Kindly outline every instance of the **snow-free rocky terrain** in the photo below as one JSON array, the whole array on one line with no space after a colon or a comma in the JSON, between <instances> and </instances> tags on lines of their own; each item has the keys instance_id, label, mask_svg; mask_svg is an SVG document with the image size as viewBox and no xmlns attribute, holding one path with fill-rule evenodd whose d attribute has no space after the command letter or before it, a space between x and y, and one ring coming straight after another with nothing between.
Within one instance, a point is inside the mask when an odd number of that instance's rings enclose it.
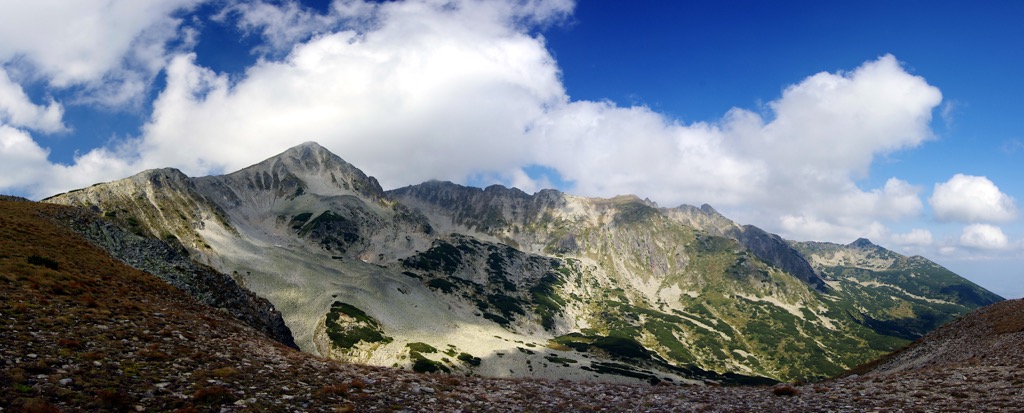
<instances>
[{"instance_id":1,"label":"snow-free rocky terrain","mask_svg":"<svg viewBox=\"0 0 1024 413\"><path fill-rule=\"evenodd\" d=\"M384 192L376 180L315 143L306 143L232 174L192 178L174 169L150 170L119 181L99 184L49 198L44 201L82 207L129 231L174 245L272 303L302 350L314 355L361 364L453 373L455 377L475 376L583 380L631 383L765 383L826 378L898 349L951 319L1002 299L922 257L905 257L861 239L848 245L791 242L752 226L736 224L709 206L664 208L637 197L583 198L548 189L532 195L498 186L481 189L434 181Z\"/></svg>"},{"instance_id":2,"label":"snow-free rocky terrain","mask_svg":"<svg viewBox=\"0 0 1024 413\"><path fill-rule=\"evenodd\" d=\"M129 267L68 227L67 219L82 212L62 206L12 201L0 196L0 412L155 411L202 412L361 411L428 412L669 412L963 412L1016 412L1024 402L1024 300L1005 301L980 309L927 335L905 349L838 379L797 386L733 386L622 384L588 381L556 381L541 379L500 379L448 374L422 374L391 368L345 363L294 350L268 338L267 333L240 322L229 313L200 304L185 291L147 273Z\"/></svg>"}]
</instances>

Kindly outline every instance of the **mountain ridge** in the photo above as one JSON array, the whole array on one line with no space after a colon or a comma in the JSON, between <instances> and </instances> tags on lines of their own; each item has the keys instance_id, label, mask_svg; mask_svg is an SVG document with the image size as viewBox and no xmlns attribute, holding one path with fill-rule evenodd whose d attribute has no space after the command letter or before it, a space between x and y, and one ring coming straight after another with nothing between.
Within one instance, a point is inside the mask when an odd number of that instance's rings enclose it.
<instances>
[{"instance_id":1,"label":"mountain ridge","mask_svg":"<svg viewBox=\"0 0 1024 413\"><path fill-rule=\"evenodd\" d=\"M785 380L825 377L894 349L947 320L998 297L927 261L908 268L859 268L839 272L824 245L789 242L756 227L736 225L709 206L664 208L635 196L584 198L548 189L531 194L497 185L482 189L435 181L382 192L377 181L316 143L306 143L232 174L186 179L169 172L168 186L139 176L54 196L47 201L84 206L153 237L176 236L196 259L225 273L235 273L248 288L275 303L303 350L366 363L444 369L475 374L611 380L716 380L725 373ZM456 362L444 356L410 350L419 343L486 358L480 366ZM936 285L914 284L900 292L900 271L927 271ZM344 324L337 311L351 311ZM925 322L910 323L923 314Z\"/></svg>"}]
</instances>

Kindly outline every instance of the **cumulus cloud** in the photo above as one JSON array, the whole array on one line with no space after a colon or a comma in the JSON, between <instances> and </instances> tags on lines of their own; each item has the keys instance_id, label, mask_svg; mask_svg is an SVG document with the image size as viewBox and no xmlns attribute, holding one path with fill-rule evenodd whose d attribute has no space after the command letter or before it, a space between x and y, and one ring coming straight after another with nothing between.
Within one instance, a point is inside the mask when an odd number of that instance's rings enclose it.
<instances>
[{"instance_id":1,"label":"cumulus cloud","mask_svg":"<svg viewBox=\"0 0 1024 413\"><path fill-rule=\"evenodd\" d=\"M883 221L913 217L921 212L920 188L893 177L882 188L863 190L854 181L865 175L875 157L920 144L932 136L929 126L933 110L941 101L941 93L922 78L908 74L890 54L864 64L852 72L817 73L786 89L780 98L766 105L772 110L768 117L735 107L718 121L682 125L644 107L621 107L609 102L570 102L549 110L533 133L538 134L536 159L576 183L579 193L606 196L635 191L667 204L708 202L729 211L743 221L764 223L791 236L817 238L849 234L867 235Z\"/></svg>"},{"instance_id":2,"label":"cumulus cloud","mask_svg":"<svg viewBox=\"0 0 1024 413\"><path fill-rule=\"evenodd\" d=\"M264 1L235 2L224 8L214 19L221 21L233 20L238 27L250 35L257 34L263 37L267 43L260 48L263 52L286 51L298 42L306 40L313 34L326 32L341 25L347 16L372 16L375 7L369 3L337 1L328 14L320 14L297 3L272 4Z\"/></svg>"},{"instance_id":3,"label":"cumulus cloud","mask_svg":"<svg viewBox=\"0 0 1024 413\"><path fill-rule=\"evenodd\" d=\"M66 129L62 121L63 113L63 106L52 100L45 107L34 104L25 93L21 86L11 80L4 69L0 66L0 125L5 123L17 127L27 128L47 133L59 132Z\"/></svg>"},{"instance_id":4,"label":"cumulus cloud","mask_svg":"<svg viewBox=\"0 0 1024 413\"><path fill-rule=\"evenodd\" d=\"M0 188L25 188L49 178L47 172L50 166L47 160L48 152L36 144L34 140L25 132L9 126L0 124L0 171Z\"/></svg>"},{"instance_id":5,"label":"cumulus cloud","mask_svg":"<svg viewBox=\"0 0 1024 413\"><path fill-rule=\"evenodd\" d=\"M1007 248L1009 244L1007 236L1003 233L1001 229L995 226L986 224L973 224L964 228L960 240L960 245L970 248L988 250L998 250Z\"/></svg>"},{"instance_id":6,"label":"cumulus cloud","mask_svg":"<svg viewBox=\"0 0 1024 413\"><path fill-rule=\"evenodd\" d=\"M6 194L13 190L33 198L38 199L71 189L84 187L99 182L119 179L137 171L132 163L127 161L127 154L102 148L90 151L84 155L75 157L73 164L69 165L54 164L48 161L49 151L37 144L27 132L0 123L0 186Z\"/></svg>"},{"instance_id":7,"label":"cumulus cloud","mask_svg":"<svg viewBox=\"0 0 1024 413\"><path fill-rule=\"evenodd\" d=\"M889 236L885 223L921 214L920 187L894 177L879 188L861 188L857 183L878 156L919 145L933 136L928 123L943 98L937 88L905 70L893 55L880 56L850 71L816 73L787 88L759 112L735 107L718 119L685 124L643 106L621 106L609 101L572 101L564 88L557 63L534 28L565 19L573 9L572 0L371 2L336 0L324 15L289 3L250 2L230 7L222 16L268 40L283 56L262 59L236 79L198 65L194 54L181 53L169 58L161 41L181 26L166 10L189 6L191 2L171 3L137 23L116 32L112 55L89 44L67 46L83 50L83 70L59 69L43 51L17 52L49 72L55 83L90 80L119 66L119 59L140 43L138 33L165 33L147 40L155 67L164 64L167 80L140 135L115 152L99 148L80 157L75 165L53 169L57 174L69 171L106 177L118 171L173 166L193 175L234 171L305 141L314 139L391 187L440 178L460 182L482 175L532 190L550 182L531 178L524 169L532 164L557 173L573 193L595 196L635 193L666 205L711 203L736 219L801 239L848 239ZM923 242L923 234L910 233L907 242ZM0 43L0 57L13 49Z\"/></svg>"},{"instance_id":8,"label":"cumulus cloud","mask_svg":"<svg viewBox=\"0 0 1024 413\"><path fill-rule=\"evenodd\" d=\"M864 176L875 155L915 146L932 136L929 126L933 110L941 101L941 93L922 78L905 72L893 55L886 55L874 61L868 62L850 73L818 73L786 89L780 99L768 104L777 116L757 133L744 136L749 154L754 157L763 152L770 159L777 162L791 162L802 167L791 172L804 173L808 168L817 172L853 173Z\"/></svg>"},{"instance_id":9,"label":"cumulus cloud","mask_svg":"<svg viewBox=\"0 0 1024 413\"><path fill-rule=\"evenodd\" d=\"M173 17L173 12L195 6L200 0L139 1L131 0L82 0L70 2L55 0L4 2L4 12L0 14L0 62L12 62L26 77L39 76L55 87L84 86L83 99L110 104L117 104L139 97L149 79L164 66L166 59L166 43L179 35L180 21Z\"/></svg>"},{"instance_id":10,"label":"cumulus cloud","mask_svg":"<svg viewBox=\"0 0 1024 413\"><path fill-rule=\"evenodd\" d=\"M929 202L937 219L945 221L970 222L1006 222L1014 219L1017 214L1017 208L1013 198L1005 194L991 181L986 177L957 174L946 182L936 184Z\"/></svg>"},{"instance_id":11,"label":"cumulus cloud","mask_svg":"<svg viewBox=\"0 0 1024 413\"><path fill-rule=\"evenodd\" d=\"M531 146L522 134L544 114L545 108L560 103L565 97L556 65L540 39L527 35L506 23L509 16L491 11L489 2L466 2L459 8L424 2L383 3L380 13L388 18L373 32L342 31L319 36L295 47L283 61L264 60L248 70L245 78L233 84L225 77L195 64L194 56L184 55L175 58L167 69L167 86L155 102L152 121L146 125L138 150L146 166L176 165L192 173L232 170L246 166L306 140L315 140L378 177L385 186L397 186L433 178L463 181L467 176L495 171L508 174L529 162ZM174 149L183 145L194 149L186 153Z\"/></svg>"},{"instance_id":12,"label":"cumulus cloud","mask_svg":"<svg viewBox=\"0 0 1024 413\"><path fill-rule=\"evenodd\" d=\"M929 230L923 229L914 229L909 232L892 235L891 239L895 244L903 246L914 246L918 247L929 246L933 244L933 235Z\"/></svg>"}]
</instances>

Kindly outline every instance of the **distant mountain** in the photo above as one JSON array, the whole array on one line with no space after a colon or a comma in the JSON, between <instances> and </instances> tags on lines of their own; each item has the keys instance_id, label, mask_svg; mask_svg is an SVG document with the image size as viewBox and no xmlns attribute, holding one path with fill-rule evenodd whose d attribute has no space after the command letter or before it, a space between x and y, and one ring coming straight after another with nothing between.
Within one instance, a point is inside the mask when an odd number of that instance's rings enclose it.
<instances>
[{"instance_id":1,"label":"distant mountain","mask_svg":"<svg viewBox=\"0 0 1024 413\"><path fill-rule=\"evenodd\" d=\"M963 314L966 310L985 306L1004 300L998 296L923 257L918 256L906 257L883 248L861 238L848 245L813 242L793 242L793 246L808 258L814 268L826 278L836 297L846 304L852 319L882 334L914 340L952 319L952 315Z\"/></svg>"},{"instance_id":2,"label":"distant mountain","mask_svg":"<svg viewBox=\"0 0 1024 413\"><path fill-rule=\"evenodd\" d=\"M135 233L178 242L196 259L234 277L247 288L275 304L302 350L341 359L425 371L439 370L494 376L619 380L749 382L817 378L835 374L904 345L939 324L999 298L921 257L903 257L877 246L792 243L757 228L735 224L709 206L665 208L631 195L605 199L579 197L548 189L532 195L498 185L482 189L435 181L385 192L377 181L315 143L305 143L260 163L228 175L190 178L173 169L156 170L52 197L47 202L84 206Z\"/></svg>"}]
</instances>

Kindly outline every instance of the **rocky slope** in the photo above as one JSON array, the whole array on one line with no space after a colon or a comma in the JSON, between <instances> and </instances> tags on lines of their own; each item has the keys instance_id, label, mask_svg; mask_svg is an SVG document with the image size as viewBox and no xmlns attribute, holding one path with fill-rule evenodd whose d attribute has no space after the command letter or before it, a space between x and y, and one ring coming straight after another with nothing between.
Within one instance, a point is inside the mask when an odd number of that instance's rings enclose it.
<instances>
[{"instance_id":1,"label":"rocky slope","mask_svg":"<svg viewBox=\"0 0 1024 413\"><path fill-rule=\"evenodd\" d=\"M622 411L641 412L688 411L719 412L778 411L810 412L827 411L1011 411L1024 404L1019 384L1024 383L1020 300L996 304L930 335L874 371L803 386L659 386L563 381L493 379L437 374L418 374L400 370L339 363L285 347L221 312L201 304L153 276L127 266L73 232L49 219L65 207L0 200L0 377L0 408L13 412L100 411L196 411L200 412L267 411L481 411L504 412Z\"/></svg>"},{"instance_id":2,"label":"rocky slope","mask_svg":"<svg viewBox=\"0 0 1024 413\"><path fill-rule=\"evenodd\" d=\"M950 273L935 279L937 289L890 294L905 281L853 281L822 266L822 258L755 227L737 225L707 206L665 209L631 195L607 199L582 198L547 189L532 195L498 185L481 190L436 181L384 193L375 180L315 143L306 143L251 167L223 176L189 178L174 170L150 170L130 178L56 196L46 201L87 207L140 234L179 241L195 258L225 273L235 274L243 285L274 303L303 351L369 364L492 376L617 380L651 382L785 380L818 378L835 374L899 347L935 325L998 298ZM940 293L946 287L963 291L956 295ZM896 278L909 266L891 269ZM924 314L934 316L925 323L915 322ZM906 259L926 266L926 260Z\"/></svg>"},{"instance_id":3,"label":"rocky slope","mask_svg":"<svg viewBox=\"0 0 1024 413\"><path fill-rule=\"evenodd\" d=\"M548 189L532 195L498 186L480 189L441 182L430 182L387 192L393 198L426 215L437 230L469 234L535 252L594 264L585 278L599 282L599 291L623 291L614 301L598 295L578 294L586 302L596 302L595 311L576 312L574 317L591 322L578 327L636 337L654 337L642 343L678 365L692 364L719 371L742 371L775 378L811 377L834 373L897 347L972 309L1002 299L921 257L905 257L861 240L848 246L818 243L789 243L756 227L738 225L708 206L662 209L648 201L629 196L606 199L579 198ZM826 264L828 254L852 254L862 258L847 263L850 274L839 274L836 266ZM878 268L871 254L888 257L885 268ZM709 348L727 349L724 355L706 353Z\"/></svg>"},{"instance_id":4,"label":"rocky slope","mask_svg":"<svg viewBox=\"0 0 1024 413\"><path fill-rule=\"evenodd\" d=\"M289 328L285 324L280 314L271 303L239 285L229 276L204 265L192 261L185 250L173 239L161 240L139 236L125 231L120 227L103 220L89 211L75 208L40 211L50 219L72 230L109 254L132 267L155 275L162 280L188 294L200 302L223 311L284 345L297 348Z\"/></svg>"}]
</instances>

